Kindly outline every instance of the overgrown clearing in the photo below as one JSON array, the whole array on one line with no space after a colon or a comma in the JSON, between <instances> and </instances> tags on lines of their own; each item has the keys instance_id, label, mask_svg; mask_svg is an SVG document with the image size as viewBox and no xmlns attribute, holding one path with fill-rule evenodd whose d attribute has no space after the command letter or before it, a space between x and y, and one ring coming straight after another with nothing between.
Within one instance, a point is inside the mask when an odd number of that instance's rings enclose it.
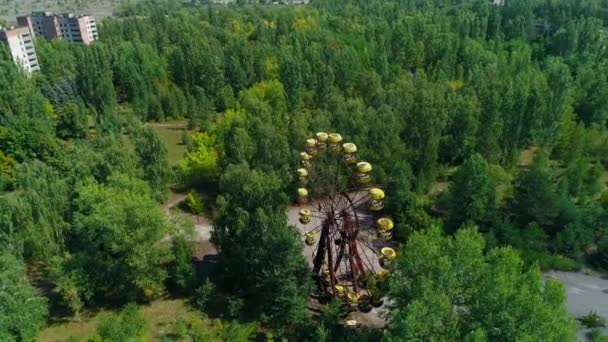
<instances>
[{"instance_id":1,"label":"overgrown clearing","mask_svg":"<svg viewBox=\"0 0 608 342\"><path fill-rule=\"evenodd\" d=\"M165 335L171 332L173 326L179 318L188 319L193 316L200 316L200 314L193 312L187 305L185 300L181 299L163 299L155 301L148 305L139 306L139 312L146 322L146 333L145 341L159 341ZM42 331L38 338L38 342L59 342L66 341L73 337L77 341L87 341L95 332L97 326L103 316L116 311L103 311L87 312L83 313L83 317L81 322L69 321L51 325Z\"/></svg>"},{"instance_id":2,"label":"overgrown clearing","mask_svg":"<svg viewBox=\"0 0 608 342\"><path fill-rule=\"evenodd\" d=\"M175 122L154 123L149 125L159 134L167 149L168 159L170 166L174 166L179 164L180 160L182 160L186 151L187 147L182 140L184 132L187 128L187 123L183 121L173 121ZM187 133L191 134L195 131L189 129Z\"/></svg>"}]
</instances>

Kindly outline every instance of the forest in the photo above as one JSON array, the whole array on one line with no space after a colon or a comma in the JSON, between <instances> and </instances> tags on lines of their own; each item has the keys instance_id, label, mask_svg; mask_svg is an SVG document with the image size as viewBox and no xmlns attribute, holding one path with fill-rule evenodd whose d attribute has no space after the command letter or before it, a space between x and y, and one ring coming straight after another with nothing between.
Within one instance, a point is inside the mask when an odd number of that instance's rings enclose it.
<instances>
[{"instance_id":1,"label":"forest","mask_svg":"<svg viewBox=\"0 0 608 342\"><path fill-rule=\"evenodd\" d=\"M255 338L297 341L572 341L579 325L565 308L566 291L559 282L542 278L543 270L608 270L608 0L505 0L503 4L485 0L314 0L307 6L256 5L207 6L203 1L165 1L141 1L124 7L100 25L100 40L89 46L37 39L36 48L42 72L26 77L2 48L0 54L0 270L0 341L33 341L43 328L59 318L78 321L89 312L106 308L121 312L103 321L89 337L89 341L145 341L145 325L135 309L166 297L185 298L199 316L216 318L216 326L180 321L162 341L246 341ZM300 234L287 223L286 208L295 200L293 176L304 141L318 131L339 132L358 144L360 156L374 165L373 176L387 188L387 211L393 219L400 250L386 293L392 301L385 329L343 327L341 306L331 304L314 316L306 306L313 287ZM198 194L189 199L190 211L204 211L214 220L211 240L220 252L211 274L201 275L192 259L192 223L180 212L165 213L161 205L175 189ZM167 144L150 124L187 120L182 140L188 149L176 166L169 163Z\"/></svg>"}]
</instances>

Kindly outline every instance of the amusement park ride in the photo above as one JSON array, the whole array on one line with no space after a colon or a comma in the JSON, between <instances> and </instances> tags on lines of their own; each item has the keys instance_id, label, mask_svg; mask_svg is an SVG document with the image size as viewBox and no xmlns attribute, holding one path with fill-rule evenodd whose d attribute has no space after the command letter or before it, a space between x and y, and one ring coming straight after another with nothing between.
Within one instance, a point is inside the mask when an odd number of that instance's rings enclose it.
<instances>
[{"instance_id":1,"label":"amusement park ride","mask_svg":"<svg viewBox=\"0 0 608 342\"><path fill-rule=\"evenodd\" d=\"M351 310L370 311L373 306L381 305L383 293L380 284L386 282L396 255L395 249L389 247L392 236L393 221L382 214L384 208L385 194L381 188L372 185L372 164L358 160L357 147L352 143L344 143L341 134L320 132L313 138L306 140L306 150L300 153L300 164L296 174L299 185L296 198L297 202L304 207L299 213L299 222L306 227L305 243L313 249L312 261L313 275L317 283L320 295L325 298L334 298L344 300Z\"/></svg>"}]
</instances>

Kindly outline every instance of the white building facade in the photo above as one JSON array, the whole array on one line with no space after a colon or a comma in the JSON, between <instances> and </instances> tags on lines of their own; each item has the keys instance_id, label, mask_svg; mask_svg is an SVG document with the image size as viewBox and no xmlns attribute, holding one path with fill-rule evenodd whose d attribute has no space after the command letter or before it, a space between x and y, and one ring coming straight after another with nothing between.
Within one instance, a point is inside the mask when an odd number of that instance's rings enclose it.
<instances>
[{"instance_id":1,"label":"white building facade","mask_svg":"<svg viewBox=\"0 0 608 342\"><path fill-rule=\"evenodd\" d=\"M36 53L33 39L34 37L28 26L5 29L0 29L0 41L4 42L11 54L16 64L29 74L36 71L40 71L40 68Z\"/></svg>"}]
</instances>

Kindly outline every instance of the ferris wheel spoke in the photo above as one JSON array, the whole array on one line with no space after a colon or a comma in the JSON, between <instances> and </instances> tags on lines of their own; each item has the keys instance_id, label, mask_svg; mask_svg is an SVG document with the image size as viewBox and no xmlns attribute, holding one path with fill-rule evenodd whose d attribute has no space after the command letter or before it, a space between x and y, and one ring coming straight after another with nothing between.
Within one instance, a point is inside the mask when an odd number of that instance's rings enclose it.
<instances>
[{"instance_id":1,"label":"ferris wheel spoke","mask_svg":"<svg viewBox=\"0 0 608 342\"><path fill-rule=\"evenodd\" d=\"M368 201L369 201L369 194L368 196L367 194L362 196L354 201L353 202L353 206L356 208L362 204Z\"/></svg>"},{"instance_id":2,"label":"ferris wheel spoke","mask_svg":"<svg viewBox=\"0 0 608 342\"><path fill-rule=\"evenodd\" d=\"M378 253L373 245L370 245L369 241L367 240L357 239L357 242L363 245L369 249L373 254L378 255Z\"/></svg>"},{"instance_id":3,"label":"ferris wheel spoke","mask_svg":"<svg viewBox=\"0 0 608 342\"><path fill-rule=\"evenodd\" d=\"M365 245L366 248L362 248L363 256L365 259L364 264L366 260L367 262L366 267L370 270L375 274L376 272L374 268L374 263L370 258L370 256L367 252L366 254L366 249L371 251L373 255L376 255L376 252L372 249L368 247L370 246ZM357 241L357 243L360 243L360 241ZM360 256L361 252L360 254L359 252L359 258Z\"/></svg>"}]
</instances>

